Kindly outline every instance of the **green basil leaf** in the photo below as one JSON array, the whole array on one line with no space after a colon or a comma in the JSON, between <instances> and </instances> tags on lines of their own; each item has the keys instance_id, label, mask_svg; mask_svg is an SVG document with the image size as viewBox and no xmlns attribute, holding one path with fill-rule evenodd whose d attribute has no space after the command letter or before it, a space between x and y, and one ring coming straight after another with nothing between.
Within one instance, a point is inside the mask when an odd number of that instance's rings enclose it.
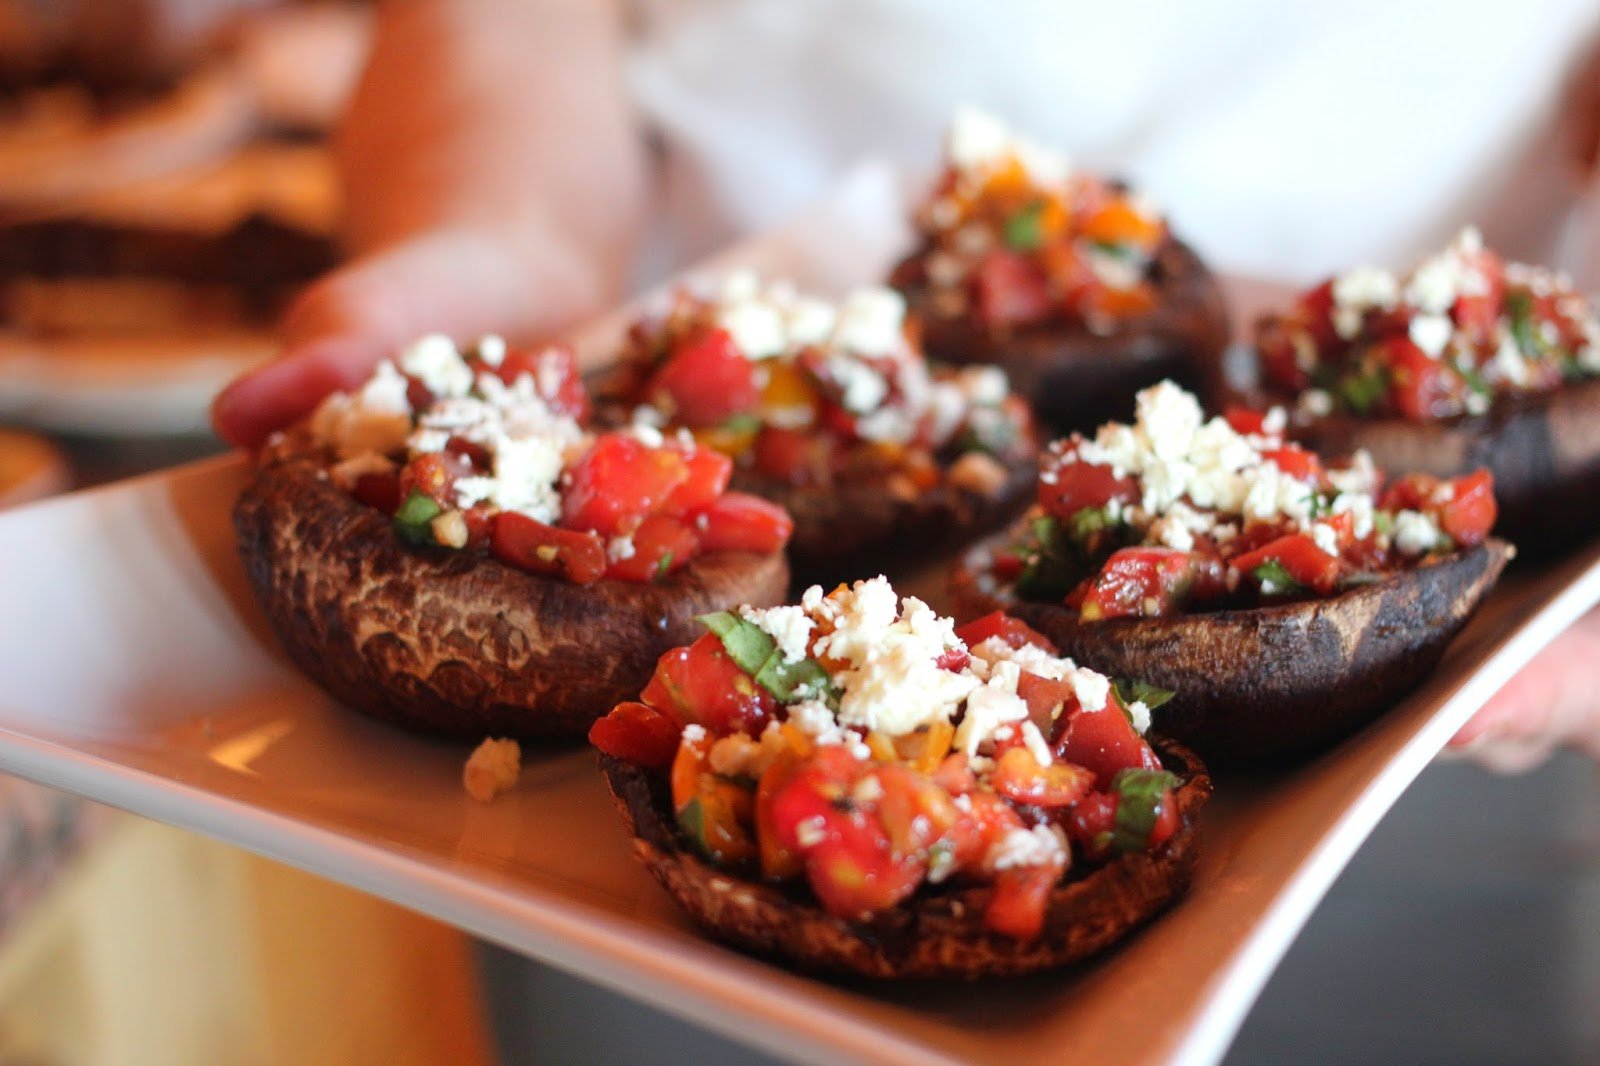
<instances>
[{"instance_id":1,"label":"green basil leaf","mask_svg":"<svg viewBox=\"0 0 1600 1066\"><path fill-rule=\"evenodd\" d=\"M1043 241L1042 217L1045 204L1035 201L1006 219L1003 229L1003 239L1005 244L1013 250L1025 252L1037 249Z\"/></svg>"},{"instance_id":2,"label":"green basil leaf","mask_svg":"<svg viewBox=\"0 0 1600 1066\"><path fill-rule=\"evenodd\" d=\"M708 851L705 837L704 812L698 797L690 799L685 805L676 812L677 822L681 831L686 835L697 850L704 854Z\"/></svg>"},{"instance_id":3,"label":"green basil leaf","mask_svg":"<svg viewBox=\"0 0 1600 1066\"><path fill-rule=\"evenodd\" d=\"M728 417L719 427L724 431L731 434L741 434L754 433L760 430L763 424L761 417L753 412L741 412Z\"/></svg>"},{"instance_id":4,"label":"green basil leaf","mask_svg":"<svg viewBox=\"0 0 1600 1066\"><path fill-rule=\"evenodd\" d=\"M1511 333L1518 349L1526 358L1539 358L1543 353L1543 347L1539 340L1534 321L1532 295L1525 290L1513 290L1506 295L1505 306Z\"/></svg>"},{"instance_id":5,"label":"green basil leaf","mask_svg":"<svg viewBox=\"0 0 1600 1066\"><path fill-rule=\"evenodd\" d=\"M1280 593L1294 590L1301 587L1300 583L1293 577L1282 563L1276 559L1270 559L1252 569L1252 575L1261 585L1264 591L1268 591L1268 585L1272 586L1270 592Z\"/></svg>"},{"instance_id":6,"label":"green basil leaf","mask_svg":"<svg viewBox=\"0 0 1600 1066\"><path fill-rule=\"evenodd\" d=\"M419 490L414 489L398 509L392 522L395 532L403 542L413 546L429 546L437 544L431 528L431 521L443 512L441 505Z\"/></svg>"},{"instance_id":7,"label":"green basil leaf","mask_svg":"<svg viewBox=\"0 0 1600 1066\"><path fill-rule=\"evenodd\" d=\"M1340 379L1335 390L1338 399L1357 414L1365 414L1374 408L1383 397L1388 387L1387 375L1381 367L1375 367L1363 372L1347 375Z\"/></svg>"},{"instance_id":8,"label":"green basil leaf","mask_svg":"<svg viewBox=\"0 0 1600 1066\"><path fill-rule=\"evenodd\" d=\"M658 578L663 577L668 573L674 558L674 553L670 550L663 554L656 564L654 577Z\"/></svg>"},{"instance_id":9,"label":"green basil leaf","mask_svg":"<svg viewBox=\"0 0 1600 1066\"><path fill-rule=\"evenodd\" d=\"M1114 691L1125 709L1135 702L1142 702L1151 712L1168 702L1177 694L1172 690L1168 690L1138 679L1117 679L1114 683Z\"/></svg>"},{"instance_id":10,"label":"green basil leaf","mask_svg":"<svg viewBox=\"0 0 1600 1066\"><path fill-rule=\"evenodd\" d=\"M838 695L825 669L812 658L787 663L770 635L756 625L730 612L716 612L697 619L709 630L718 636L731 659L782 703L807 698L819 699L833 707L837 705Z\"/></svg>"},{"instance_id":11,"label":"green basil leaf","mask_svg":"<svg viewBox=\"0 0 1600 1066\"><path fill-rule=\"evenodd\" d=\"M1112 847L1116 853L1141 852L1146 850L1159 813L1163 793L1179 784L1179 778L1167 771L1131 769L1120 770L1112 781L1112 790L1117 798Z\"/></svg>"}]
</instances>

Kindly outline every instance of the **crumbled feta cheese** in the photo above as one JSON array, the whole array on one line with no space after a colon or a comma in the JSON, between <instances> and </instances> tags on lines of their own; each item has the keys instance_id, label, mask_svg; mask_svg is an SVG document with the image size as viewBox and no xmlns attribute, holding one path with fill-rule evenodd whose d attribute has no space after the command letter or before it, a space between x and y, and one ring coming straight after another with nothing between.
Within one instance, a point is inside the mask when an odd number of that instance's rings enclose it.
<instances>
[{"instance_id":1,"label":"crumbled feta cheese","mask_svg":"<svg viewBox=\"0 0 1600 1066\"><path fill-rule=\"evenodd\" d=\"M520 774L520 747L517 740L486 738L471 754L463 769L463 786L472 798L481 803L487 803L515 786Z\"/></svg>"},{"instance_id":2,"label":"crumbled feta cheese","mask_svg":"<svg viewBox=\"0 0 1600 1066\"><path fill-rule=\"evenodd\" d=\"M1412 317L1408 328L1410 340L1430 358L1439 358L1447 347L1454 333L1454 324L1447 315L1437 314L1420 314Z\"/></svg>"},{"instance_id":3,"label":"crumbled feta cheese","mask_svg":"<svg viewBox=\"0 0 1600 1066\"><path fill-rule=\"evenodd\" d=\"M813 622L801 606L783 606L761 609L744 606L739 609L740 616L758 627L772 637L785 662L794 663L807 659L810 655L810 644Z\"/></svg>"},{"instance_id":4,"label":"crumbled feta cheese","mask_svg":"<svg viewBox=\"0 0 1600 1066\"><path fill-rule=\"evenodd\" d=\"M1348 513L1352 515L1352 530L1355 537L1362 540L1372 533L1374 508L1371 496L1364 493L1340 493L1334 497L1330 509L1332 514L1337 515Z\"/></svg>"},{"instance_id":5,"label":"crumbled feta cheese","mask_svg":"<svg viewBox=\"0 0 1600 1066\"><path fill-rule=\"evenodd\" d=\"M987 868L997 871L1011 868L1056 865L1065 865L1069 854L1064 834L1055 825L1040 825L1030 829L1012 828L992 846L983 863Z\"/></svg>"},{"instance_id":6,"label":"crumbled feta cheese","mask_svg":"<svg viewBox=\"0 0 1600 1066\"><path fill-rule=\"evenodd\" d=\"M1340 553L1340 549L1338 532L1326 523L1316 522L1311 525L1311 536L1317 548L1329 555L1337 557Z\"/></svg>"},{"instance_id":7,"label":"crumbled feta cheese","mask_svg":"<svg viewBox=\"0 0 1600 1066\"><path fill-rule=\"evenodd\" d=\"M400 368L407 374L419 380L437 398L451 398L467 396L473 386L473 374L450 338L440 334L429 334L420 338L403 351L400 357Z\"/></svg>"},{"instance_id":8,"label":"crumbled feta cheese","mask_svg":"<svg viewBox=\"0 0 1600 1066\"><path fill-rule=\"evenodd\" d=\"M813 848L824 842L827 838L825 819L820 815L815 815L797 822L795 826L795 835L797 843L803 848Z\"/></svg>"},{"instance_id":9,"label":"crumbled feta cheese","mask_svg":"<svg viewBox=\"0 0 1600 1066\"><path fill-rule=\"evenodd\" d=\"M1126 707L1133 726L1138 733L1142 735L1148 732L1151 722L1151 710L1143 701L1135 701Z\"/></svg>"},{"instance_id":10,"label":"crumbled feta cheese","mask_svg":"<svg viewBox=\"0 0 1600 1066\"><path fill-rule=\"evenodd\" d=\"M1001 728L1028 720L1028 708L1026 702L1015 694L1021 671L1014 662L1002 661L993 664L987 682L967 694L965 715L956 732L954 743L956 748L970 756L977 754L983 744L993 739L1004 739L996 736Z\"/></svg>"},{"instance_id":11,"label":"crumbled feta cheese","mask_svg":"<svg viewBox=\"0 0 1600 1066\"><path fill-rule=\"evenodd\" d=\"M1488 365L1489 369L1501 379L1515 386L1525 386L1529 380L1528 366L1514 338L1508 329L1502 326L1500 333L1498 346Z\"/></svg>"},{"instance_id":12,"label":"crumbled feta cheese","mask_svg":"<svg viewBox=\"0 0 1600 1066\"><path fill-rule=\"evenodd\" d=\"M1021 726L1021 733L1024 745L1029 751L1040 766L1049 766L1053 761L1053 755L1048 743L1036 724L1030 720L1024 722Z\"/></svg>"},{"instance_id":13,"label":"crumbled feta cheese","mask_svg":"<svg viewBox=\"0 0 1600 1066\"><path fill-rule=\"evenodd\" d=\"M606 546L607 556L611 562L617 562L632 558L636 553L636 547L631 535L619 535L609 539Z\"/></svg>"},{"instance_id":14,"label":"crumbled feta cheese","mask_svg":"<svg viewBox=\"0 0 1600 1066\"><path fill-rule=\"evenodd\" d=\"M969 104L957 108L953 115L946 143L947 158L955 168L968 175L979 176L1014 159L1021 164L1032 179L1043 184L1057 184L1069 177L1070 169L1064 158L1026 138L1017 135L998 117Z\"/></svg>"},{"instance_id":15,"label":"crumbled feta cheese","mask_svg":"<svg viewBox=\"0 0 1600 1066\"><path fill-rule=\"evenodd\" d=\"M1395 549L1407 555L1424 555L1442 544L1443 533L1433 519L1427 514L1410 510L1402 510L1395 515L1393 536Z\"/></svg>"},{"instance_id":16,"label":"crumbled feta cheese","mask_svg":"<svg viewBox=\"0 0 1600 1066\"><path fill-rule=\"evenodd\" d=\"M1365 314L1369 309L1390 310L1397 304L1399 297L1398 281L1391 272L1380 268L1361 266L1347 271L1336 278L1332 290L1333 302L1333 321L1337 332L1344 339L1352 339L1359 331Z\"/></svg>"},{"instance_id":17,"label":"crumbled feta cheese","mask_svg":"<svg viewBox=\"0 0 1600 1066\"><path fill-rule=\"evenodd\" d=\"M498 335L490 334L480 338L477 347L477 355L484 364L492 368L497 368L502 365L508 348L503 338Z\"/></svg>"},{"instance_id":18,"label":"crumbled feta cheese","mask_svg":"<svg viewBox=\"0 0 1600 1066\"><path fill-rule=\"evenodd\" d=\"M904 322L906 307L904 297L894 290L879 286L857 287L848 293L838 311L837 322L831 339L833 344L846 351L869 356L885 356L898 353L904 346Z\"/></svg>"},{"instance_id":19,"label":"crumbled feta cheese","mask_svg":"<svg viewBox=\"0 0 1600 1066\"><path fill-rule=\"evenodd\" d=\"M696 723L689 723L684 726L681 732L681 740L686 743L695 744L703 742L708 735L703 725Z\"/></svg>"},{"instance_id":20,"label":"crumbled feta cheese","mask_svg":"<svg viewBox=\"0 0 1600 1066\"><path fill-rule=\"evenodd\" d=\"M1313 388L1302 392L1297 402L1297 409L1307 415L1313 417L1325 417L1333 411L1333 400L1331 394L1325 390Z\"/></svg>"},{"instance_id":21,"label":"crumbled feta cheese","mask_svg":"<svg viewBox=\"0 0 1600 1066\"><path fill-rule=\"evenodd\" d=\"M842 354L831 357L825 364L828 373L842 388L841 402L846 410L858 414L870 412L879 407L889 392L888 384L881 373L858 359Z\"/></svg>"}]
</instances>

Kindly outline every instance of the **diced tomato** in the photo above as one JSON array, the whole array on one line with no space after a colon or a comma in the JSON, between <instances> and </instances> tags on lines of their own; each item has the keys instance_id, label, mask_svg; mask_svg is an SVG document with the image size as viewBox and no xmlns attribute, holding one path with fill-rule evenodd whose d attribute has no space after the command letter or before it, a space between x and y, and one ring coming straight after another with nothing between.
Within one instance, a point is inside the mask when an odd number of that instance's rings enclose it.
<instances>
[{"instance_id":1,"label":"diced tomato","mask_svg":"<svg viewBox=\"0 0 1600 1066\"><path fill-rule=\"evenodd\" d=\"M1056 646L1045 636L1025 623L1001 611L996 611L968 622L956 628L956 636L971 648L993 637L999 637L1013 649L1030 644L1043 648L1053 654L1057 652Z\"/></svg>"},{"instance_id":2,"label":"diced tomato","mask_svg":"<svg viewBox=\"0 0 1600 1066\"><path fill-rule=\"evenodd\" d=\"M856 441L859 437L859 421L856 415L844 408L841 404L826 399L819 402L816 411L816 423L822 430L847 443Z\"/></svg>"},{"instance_id":3,"label":"diced tomato","mask_svg":"<svg viewBox=\"0 0 1600 1066\"><path fill-rule=\"evenodd\" d=\"M789 485L827 484L831 479L835 442L833 438L813 432L766 425L760 431L754 444L754 464L756 471L764 476Z\"/></svg>"},{"instance_id":4,"label":"diced tomato","mask_svg":"<svg viewBox=\"0 0 1600 1066\"><path fill-rule=\"evenodd\" d=\"M1027 747L1017 746L1004 751L997 759L996 765L990 776L990 784L999 794L1016 803L1048 808L1071 806L1090 790L1095 778L1089 770L1069 763L1055 762L1042 766Z\"/></svg>"},{"instance_id":5,"label":"diced tomato","mask_svg":"<svg viewBox=\"0 0 1600 1066\"><path fill-rule=\"evenodd\" d=\"M1180 827L1180 813L1172 790L1168 789L1163 792L1147 846L1153 849L1158 847L1172 837Z\"/></svg>"},{"instance_id":6,"label":"diced tomato","mask_svg":"<svg viewBox=\"0 0 1600 1066\"><path fill-rule=\"evenodd\" d=\"M1443 484L1440 479L1428 474L1414 472L1397 478L1387 486L1379 500L1380 508L1390 510L1410 510L1425 511L1434 506L1436 496Z\"/></svg>"},{"instance_id":7,"label":"diced tomato","mask_svg":"<svg viewBox=\"0 0 1600 1066\"><path fill-rule=\"evenodd\" d=\"M997 933L1024 942L1035 939L1042 932L1049 896L1064 868L1064 859L1056 863L1008 868L995 872L992 895L984 916L985 927Z\"/></svg>"},{"instance_id":8,"label":"diced tomato","mask_svg":"<svg viewBox=\"0 0 1600 1066\"><path fill-rule=\"evenodd\" d=\"M1230 564L1241 573L1248 575L1258 567L1270 561L1277 561L1298 584L1313 589L1323 596L1332 592L1342 571L1341 558L1323 551L1308 534L1292 534L1274 540L1260 548L1233 558Z\"/></svg>"},{"instance_id":9,"label":"diced tomato","mask_svg":"<svg viewBox=\"0 0 1600 1066\"><path fill-rule=\"evenodd\" d=\"M402 502L410 497L413 492L419 492L448 509L455 507L453 487L456 480L472 473L469 464L458 455L442 452L420 455L409 462L400 470L397 497Z\"/></svg>"},{"instance_id":10,"label":"diced tomato","mask_svg":"<svg viewBox=\"0 0 1600 1066\"><path fill-rule=\"evenodd\" d=\"M1160 219L1141 211L1132 199L1123 194L1112 199L1083 222L1083 234L1093 241L1109 244L1129 244L1146 251L1153 249L1163 236L1165 228Z\"/></svg>"},{"instance_id":11,"label":"diced tomato","mask_svg":"<svg viewBox=\"0 0 1600 1066\"><path fill-rule=\"evenodd\" d=\"M564 346L551 346L541 349L514 348L507 351L500 366L493 371L506 385L514 385L523 374L531 376L540 395L544 396L552 408L581 421L587 418L591 409L590 399L572 350Z\"/></svg>"},{"instance_id":12,"label":"diced tomato","mask_svg":"<svg viewBox=\"0 0 1600 1066\"><path fill-rule=\"evenodd\" d=\"M741 351L728 331L717 328L696 331L679 340L651 380L646 392L653 397L666 397L676 421L692 427L714 426L735 415L754 409L760 401L760 389L757 383L754 363Z\"/></svg>"},{"instance_id":13,"label":"diced tomato","mask_svg":"<svg viewBox=\"0 0 1600 1066\"><path fill-rule=\"evenodd\" d=\"M696 518L701 544L705 550L735 550L768 553L781 550L788 541L793 531L794 521L783 508L769 501L743 493L727 492Z\"/></svg>"},{"instance_id":14,"label":"diced tomato","mask_svg":"<svg viewBox=\"0 0 1600 1066\"><path fill-rule=\"evenodd\" d=\"M1485 248L1474 252L1462 252L1462 256L1485 282L1484 291L1460 294L1451 309L1451 316L1458 328L1474 341L1485 342L1495 337L1505 295L1505 278L1503 261L1493 252Z\"/></svg>"},{"instance_id":15,"label":"diced tomato","mask_svg":"<svg viewBox=\"0 0 1600 1066\"><path fill-rule=\"evenodd\" d=\"M1090 583L1081 603L1080 616L1084 621L1133 616L1157 617L1168 614L1181 603L1195 583L1196 568L1194 558L1189 552L1163 548L1124 548L1113 553Z\"/></svg>"},{"instance_id":16,"label":"diced tomato","mask_svg":"<svg viewBox=\"0 0 1600 1066\"><path fill-rule=\"evenodd\" d=\"M1333 310L1334 304L1333 289L1334 279L1330 278L1304 293L1297 302L1298 319L1308 329L1319 352L1328 352L1341 342L1333 323Z\"/></svg>"},{"instance_id":17,"label":"diced tomato","mask_svg":"<svg viewBox=\"0 0 1600 1066\"><path fill-rule=\"evenodd\" d=\"M1379 356L1389 369L1390 395L1397 411L1408 419L1425 420L1450 414L1453 391L1448 369L1441 361L1432 359L1406 337L1396 337L1385 341L1378 348Z\"/></svg>"},{"instance_id":18,"label":"diced tomato","mask_svg":"<svg viewBox=\"0 0 1600 1066\"><path fill-rule=\"evenodd\" d=\"M1315 483L1320 481L1323 472L1320 458L1315 454L1295 444L1291 444L1263 453L1264 458L1273 463L1284 473L1295 479Z\"/></svg>"},{"instance_id":19,"label":"diced tomato","mask_svg":"<svg viewBox=\"0 0 1600 1066\"><path fill-rule=\"evenodd\" d=\"M463 510L463 518L467 528L467 547L484 548L490 546L494 521L496 513L488 505L480 504Z\"/></svg>"},{"instance_id":20,"label":"diced tomato","mask_svg":"<svg viewBox=\"0 0 1600 1066\"><path fill-rule=\"evenodd\" d=\"M1099 861L1109 856L1115 830L1116 796L1108 792L1096 791L1085 796L1073 807L1066 821L1065 829L1069 839L1092 861Z\"/></svg>"},{"instance_id":21,"label":"diced tomato","mask_svg":"<svg viewBox=\"0 0 1600 1066\"><path fill-rule=\"evenodd\" d=\"M1160 769L1160 762L1149 745L1137 731L1114 697L1110 696L1102 708L1093 711L1076 704L1059 719L1054 750L1060 760L1080 766L1093 773L1096 789L1107 789L1118 771L1129 768Z\"/></svg>"},{"instance_id":22,"label":"diced tomato","mask_svg":"<svg viewBox=\"0 0 1600 1066\"><path fill-rule=\"evenodd\" d=\"M673 490L662 505L663 513L681 517L709 507L725 492L731 477L733 463L729 457L711 448L695 446L683 452L688 469L687 479Z\"/></svg>"},{"instance_id":23,"label":"diced tomato","mask_svg":"<svg viewBox=\"0 0 1600 1066\"><path fill-rule=\"evenodd\" d=\"M770 763L758 781L755 796L754 821L762 875L769 880L782 880L797 876L804 870L800 855L784 846L772 821L772 799L789 780L800 760L792 750L786 750Z\"/></svg>"},{"instance_id":24,"label":"diced tomato","mask_svg":"<svg viewBox=\"0 0 1600 1066\"><path fill-rule=\"evenodd\" d=\"M970 662L970 654L964 648L951 648L944 651L936 660L936 665L945 670L960 673Z\"/></svg>"},{"instance_id":25,"label":"diced tomato","mask_svg":"<svg viewBox=\"0 0 1600 1066\"><path fill-rule=\"evenodd\" d=\"M492 469L493 457L489 449L483 445L453 435L446 443L444 450L447 455L458 457L466 463L473 473L483 473Z\"/></svg>"},{"instance_id":26,"label":"diced tomato","mask_svg":"<svg viewBox=\"0 0 1600 1066\"><path fill-rule=\"evenodd\" d=\"M1056 305L1043 270L1030 258L1008 250L998 249L991 252L979 263L974 275L975 296L978 315L987 325L997 327L1014 327L1026 325L1046 319L1054 312Z\"/></svg>"},{"instance_id":27,"label":"diced tomato","mask_svg":"<svg viewBox=\"0 0 1600 1066\"><path fill-rule=\"evenodd\" d=\"M771 798L769 819L780 847L801 856L810 886L825 910L838 917L854 919L894 906L915 891L927 869L922 855L895 855L889 836L870 804L850 802L848 795L870 764L858 762L841 746L822 746L801 763Z\"/></svg>"},{"instance_id":28,"label":"diced tomato","mask_svg":"<svg viewBox=\"0 0 1600 1066\"><path fill-rule=\"evenodd\" d=\"M1485 468L1452 480L1452 499L1439 507L1440 526L1459 546L1468 547L1478 544L1488 535L1497 517L1497 504L1494 497L1492 473Z\"/></svg>"},{"instance_id":29,"label":"diced tomato","mask_svg":"<svg viewBox=\"0 0 1600 1066\"><path fill-rule=\"evenodd\" d=\"M682 721L702 724L713 733L746 732L757 735L772 716L777 704L771 694L756 682L728 656L720 638L708 632L691 645L669 650L659 658L656 670L640 698L651 706L670 713Z\"/></svg>"},{"instance_id":30,"label":"diced tomato","mask_svg":"<svg viewBox=\"0 0 1600 1066\"><path fill-rule=\"evenodd\" d=\"M1069 520L1082 509L1102 507L1114 499L1129 504L1139 499L1139 482L1133 477L1116 477L1111 467L1068 459L1055 469L1051 481L1041 477L1038 486L1038 502L1049 513L1062 520Z\"/></svg>"},{"instance_id":31,"label":"diced tomato","mask_svg":"<svg viewBox=\"0 0 1600 1066\"><path fill-rule=\"evenodd\" d=\"M1261 318L1255 326L1255 346L1265 380L1288 392L1296 393L1310 386L1312 382L1311 376L1301 365L1300 346L1312 343L1305 327L1289 317L1273 315Z\"/></svg>"},{"instance_id":32,"label":"diced tomato","mask_svg":"<svg viewBox=\"0 0 1600 1066\"><path fill-rule=\"evenodd\" d=\"M967 755L963 752L955 752L945 757L933 774L933 781L951 795L962 795L972 792L977 786L976 776L971 769Z\"/></svg>"},{"instance_id":33,"label":"diced tomato","mask_svg":"<svg viewBox=\"0 0 1600 1066\"><path fill-rule=\"evenodd\" d=\"M651 448L629 433L616 432L602 435L571 471L571 481L564 498L564 525L577 529L593 530L607 537L631 531L646 515L656 512L689 477L689 464L681 453L671 448Z\"/></svg>"},{"instance_id":34,"label":"diced tomato","mask_svg":"<svg viewBox=\"0 0 1600 1066\"><path fill-rule=\"evenodd\" d=\"M1049 678L1024 670L1019 677L1016 694L1027 703L1031 720L1048 736L1051 732L1053 722L1061 715L1070 713L1070 708L1077 706L1075 690L1069 680Z\"/></svg>"},{"instance_id":35,"label":"diced tomato","mask_svg":"<svg viewBox=\"0 0 1600 1066\"><path fill-rule=\"evenodd\" d=\"M588 736L590 743L603 752L630 763L649 768L665 768L673 762L678 747L681 724L668 713L639 702L625 702L618 705L607 715L595 721L591 727Z\"/></svg>"},{"instance_id":36,"label":"diced tomato","mask_svg":"<svg viewBox=\"0 0 1600 1066\"><path fill-rule=\"evenodd\" d=\"M518 512L504 511L494 515L490 529L490 550L495 557L511 565L536 573L555 575L580 585L591 584L605 575L607 566L605 546L600 537L593 533L548 526Z\"/></svg>"},{"instance_id":37,"label":"diced tomato","mask_svg":"<svg viewBox=\"0 0 1600 1066\"><path fill-rule=\"evenodd\" d=\"M387 515L393 515L398 508L403 499L400 494L400 477L397 471L363 474L356 481L351 491L355 498Z\"/></svg>"},{"instance_id":38,"label":"diced tomato","mask_svg":"<svg viewBox=\"0 0 1600 1066\"><path fill-rule=\"evenodd\" d=\"M662 514L647 515L630 537L633 547L632 555L610 561L607 572L610 577L645 583L664 577L685 565L700 551L700 539L694 529L682 519Z\"/></svg>"},{"instance_id":39,"label":"diced tomato","mask_svg":"<svg viewBox=\"0 0 1600 1066\"><path fill-rule=\"evenodd\" d=\"M1264 433L1265 412L1231 404L1224 410L1224 418L1234 431L1242 435L1260 435Z\"/></svg>"}]
</instances>

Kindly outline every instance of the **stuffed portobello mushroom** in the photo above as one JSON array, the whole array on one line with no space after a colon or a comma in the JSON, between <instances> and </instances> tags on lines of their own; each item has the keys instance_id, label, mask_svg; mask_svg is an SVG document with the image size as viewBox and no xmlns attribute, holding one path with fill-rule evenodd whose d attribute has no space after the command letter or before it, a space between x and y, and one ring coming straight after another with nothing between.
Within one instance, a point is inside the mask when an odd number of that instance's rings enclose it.
<instances>
[{"instance_id":1,"label":"stuffed portobello mushroom","mask_svg":"<svg viewBox=\"0 0 1600 1066\"><path fill-rule=\"evenodd\" d=\"M1024 973L1077 961L1113 944L1185 892L1198 857L1198 815L1211 790L1203 765L1180 746L1143 735L1150 715L1141 695L1060 657L1046 637L999 613L961 628L879 577L824 594L813 586L796 606L730 611L703 619L708 631L690 646L668 653L638 700L619 704L590 734L641 861L700 926L734 945L812 970L878 978L981 977Z\"/></svg>"},{"instance_id":2,"label":"stuffed portobello mushroom","mask_svg":"<svg viewBox=\"0 0 1600 1066\"><path fill-rule=\"evenodd\" d=\"M1194 385L1227 344L1230 324L1219 284L1193 250L1174 235L1152 206L1125 186L1068 167L1062 159L1011 131L991 115L964 108L954 117L941 176L915 216L920 245L894 269L890 283L903 292L921 324L929 357L951 363L991 363L1004 369L1042 419L1058 431L1089 430L1109 411L1126 410L1138 389L1169 377Z\"/></svg>"},{"instance_id":3,"label":"stuffed portobello mushroom","mask_svg":"<svg viewBox=\"0 0 1600 1066\"><path fill-rule=\"evenodd\" d=\"M1015 517L1028 498L1038 452L1031 415L1024 401L1010 393L1004 372L986 365L951 369L927 366L899 294L881 287L856 288L837 304L802 294L782 280L764 285L750 272L737 272L712 294L679 289L662 308L635 324L618 367L597 386L604 421L685 430L698 442L732 457L734 487L782 505L796 521L789 553L798 583L836 583L918 554L956 546Z\"/></svg>"},{"instance_id":4,"label":"stuffed portobello mushroom","mask_svg":"<svg viewBox=\"0 0 1600 1066\"><path fill-rule=\"evenodd\" d=\"M1375 716L1423 680L1514 554L1509 544L1489 536L1496 514L1492 476L1481 470L1452 479L1412 473L1386 483L1367 455L1358 452L1346 465L1331 465L1282 437L1285 412L1237 410L1205 422L1196 399L1169 382L1141 392L1133 425L1108 423L1092 439L1075 435L1052 445L1039 479L1037 504L1017 528L968 552L954 574L954 595L968 614L1004 609L1043 632L1079 662L1117 676L1137 677L1178 693L1156 712L1159 728L1217 761L1256 760L1318 751Z\"/></svg>"},{"instance_id":5,"label":"stuffed portobello mushroom","mask_svg":"<svg viewBox=\"0 0 1600 1066\"><path fill-rule=\"evenodd\" d=\"M1263 402L1282 403L1291 411L1289 434L1328 455L1366 449L1381 467L1455 477L1481 467L1491 472L1501 510L1500 529L1528 554L1563 549L1600 533L1600 328L1592 304L1563 276L1538 267L1504 261L1471 228L1404 278L1370 267L1357 268L1317 285L1284 311L1264 318L1257 324L1255 345Z\"/></svg>"},{"instance_id":6,"label":"stuffed portobello mushroom","mask_svg":"<svg viewBox=\"0 0 1600 1066\"><path fill-rule=\"evenodd\" d=\"M248 578L276 632L296 663L338 699L370 714L428 731L474 737L489 733L530 738L576 735L647 681L660 653L693 637L696 616L740 603L781 602L789 578L782 551L792 525L780 507L727 489L732 463L711 449L646 428L593 435L580 425L590 403L567 350L515 351L491 337L466 354L444 337L428 337L379 369L358 391L331 395L306 422L270 441L233 515Z\"/></svg>"}]
</instances>

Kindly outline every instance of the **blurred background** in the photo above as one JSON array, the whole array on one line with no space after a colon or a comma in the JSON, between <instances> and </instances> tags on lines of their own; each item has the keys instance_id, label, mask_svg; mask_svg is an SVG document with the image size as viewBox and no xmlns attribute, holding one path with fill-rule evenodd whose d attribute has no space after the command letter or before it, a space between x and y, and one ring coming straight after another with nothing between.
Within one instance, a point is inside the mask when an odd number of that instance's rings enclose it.
<instances>
[{"instance_id":1,"label":"blurred background","mask_svg":"<svg viewBox=\"0 0 1600 1066\"><path fill-rule=\"evenodd\" d=\"M224 381L273 352L273 322L293 292L338 262L339 187L326 143L367 51L373 11L359 2L236 0L0 0L0 508L203 457L223 448L206 427L206 403ZM0 1063L72 1064L619 1062L650 1046L672 1061L754 1061L746 1052L593 987L484 946L422 918L239 851L9 779L0 779ZM1468 764L1437 765L1412 789L1335 888L1250 1016L1229 1062L1600 1062L1600 789L1588 759L1563 755L1523 778L1499 778Z\"/></svg>"}]
</instances>

